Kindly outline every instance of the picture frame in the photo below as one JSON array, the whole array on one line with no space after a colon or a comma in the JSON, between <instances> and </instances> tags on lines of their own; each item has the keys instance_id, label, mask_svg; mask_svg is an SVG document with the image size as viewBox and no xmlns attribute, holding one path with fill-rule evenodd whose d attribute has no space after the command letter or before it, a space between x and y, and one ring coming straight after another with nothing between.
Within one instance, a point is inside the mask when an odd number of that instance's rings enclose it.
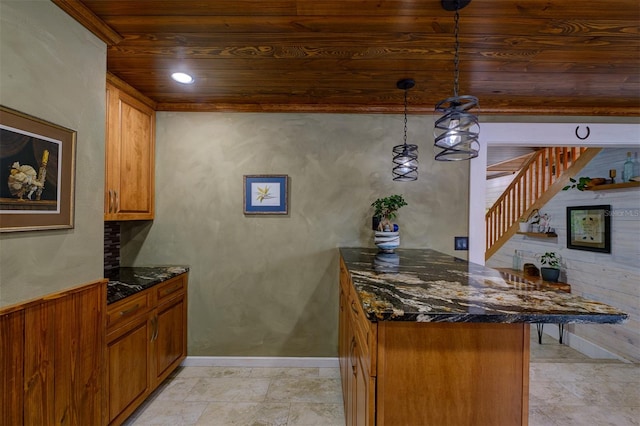
<instances>
[{"instance_id":1,"label":"picture frame","mask_svg":"<svg viewBox=\"0 0 640 426\"><path fill-rule=\"evenodd\" d=\"M244 175L243 198L243 209L245 215L287 215L289 211L288 182L288 175Z\"/></svg>"},{"instance_id":2,"label":"picture frame","mask_svg":"<svg viewBox=\"0 0 640 426\"><path fill-rule=\"evenodd\" d=\"M76 154L76 131L58 125L0 105L0 232L29 231L59 229L69 229L74 227L75 158Z\"/></svg>"},{"instance_id":3,"label":"picture frame","mask_svg":"<svg viewBox=\"0 0 640 426\"><path fill-rule=\"evenodd\" d=\"M567 207L567 248L571 249L607 253L611 253L611 205L594 205L590 206L575 206Z\"/></svg>"}]
</instances>

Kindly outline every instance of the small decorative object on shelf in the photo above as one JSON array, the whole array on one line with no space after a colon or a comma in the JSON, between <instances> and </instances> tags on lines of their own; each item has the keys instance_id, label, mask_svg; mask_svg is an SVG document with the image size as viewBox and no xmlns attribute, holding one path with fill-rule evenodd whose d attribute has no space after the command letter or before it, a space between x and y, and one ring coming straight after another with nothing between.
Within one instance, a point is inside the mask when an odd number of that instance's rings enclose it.
<instances>
[{"instance_id":1,"label":"small decorative object on shelf","mask_svg":"<svg viewBox=\"0 0 640 426\"><path fill-rule=\"evenodd\" d=\"M391 253L400 245L399 226L392 222L397 216L398 209L407 205L402 195L395 194L384 198L379 198L370 205L374 208L374 217L372 221L374 231L376 231L374 235L374 241L377 247L384 252Z\"/></svg>"},{"instance_id":2,"label":"small decorative object on shelf","mask_svg":"<svg viewBox=\"0 0 640 426\"><path fill-rule=\"evenodd\" d=\"M623 165L622 182L629 182L631 178L633 175L634 164L631 152L627 152L627 158Z\"/></svg>"},{"instance_id":3,"label":"small decorative object on shelf","mask_svg":"<svg viewBox=\"0 0 640 426\"><path fill-rule=\"evenodd\" d=\"M524 216L520 219L519 224L519 231L522 232L528 232L530 229L532 223L538 223L539 221L538 209L533 209L525 219Z\"/></svg>"},{"instance_id":4,"label":"small decorative object on shelf","mask_svg":"<svg viewBox=\"0 0 640 426\"><path fill-rule=\"evenodd\" d=\"M515 251L512 262L512 269L515 270L519 271L520 269L521 261L521 257L517 249Z\"/></svg>"},{"instance_id":5,"label":"small decorative object on shelf","mask_svg":"<svg viewBox=\"0 0 640 426\"><path fill-rule=\"evenodd\" d=\"M611 178L611 182L609 183L614 184L615 182L615 178L617 173L616 169L610 169L609 172L609 177Z\"/></svg>"},{"instance_id":6,"label":"small decorative object on shelf","mask_svg":"<svg viewBox=\"0 0 640 426\"><path fill-rule=\"evenodd\" d=\"M541 266L540 270L544 281L557 282L559 277L560 271L560 257L554 252L546 252L539 256Z\"/></svg>"},{"instance_id":7,"label":"small decorative object on shelf","mask_svg":"<svg viewBox=\"0 0 640 426\"><path fill-rule=\"evenodd\" d=\"M539 271L537 267L534 264L530 263L525 263L523 266L523 271L525 275L532 276L536 277L539 276Z\"/></svg>"}]
</instances>

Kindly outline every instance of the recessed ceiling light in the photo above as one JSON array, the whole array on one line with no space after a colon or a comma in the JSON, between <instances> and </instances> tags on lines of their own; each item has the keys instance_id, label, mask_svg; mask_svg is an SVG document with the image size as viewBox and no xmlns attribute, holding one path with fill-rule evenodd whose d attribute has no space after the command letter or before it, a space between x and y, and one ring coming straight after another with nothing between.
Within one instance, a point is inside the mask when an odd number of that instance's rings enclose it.
<instances>
[{"instance_id":1,"label":"recessed ceiling light","mask_svg":"<svg viewBox=\"0 0 640 426\"><path fill-rule=\"evenodd\" d=\"M189 84L194 82L194 80L192 76L188 74L180 72L176 72L171 75L172 79L173 79L178 82L184 84Z\"/></svg>"}]
</instances>

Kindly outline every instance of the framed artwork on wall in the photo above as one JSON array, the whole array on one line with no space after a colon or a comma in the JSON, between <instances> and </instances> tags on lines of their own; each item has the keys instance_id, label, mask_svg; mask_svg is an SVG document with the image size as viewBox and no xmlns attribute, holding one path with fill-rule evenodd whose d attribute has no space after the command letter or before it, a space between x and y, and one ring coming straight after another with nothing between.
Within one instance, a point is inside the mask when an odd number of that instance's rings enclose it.
<instances>
[{"instance_id":1,"label":"framed artwork on wall","mask_svg":"<svg viewBox=\"0 0 640 426\"><path fill-rule=\"evenodd\" d=\"M611 205L595 205L591 206L581 206L567 207L567 248L571 249L607 253L611 253Z\"/></svg>"},{"instance_id":2,"label":"framed artwork on wall","mask_svg":"<svg viewBox=\"0 0 640 426\"><path fill-rule=\"evenodd\" d=\"M0 232L25 231L74 228L75 147L77 132L0 105Z\"/></svg>"},{"instance_id":3,"label":"framed artwork on wall","mask_svg":"<svg viewBox=\"0 0 640 426\"><path fill-rule=\"evenodd\" d=\"M243 205L245 215L288 215L288 175L244 175Z\"/></svg>"}]
</instances>

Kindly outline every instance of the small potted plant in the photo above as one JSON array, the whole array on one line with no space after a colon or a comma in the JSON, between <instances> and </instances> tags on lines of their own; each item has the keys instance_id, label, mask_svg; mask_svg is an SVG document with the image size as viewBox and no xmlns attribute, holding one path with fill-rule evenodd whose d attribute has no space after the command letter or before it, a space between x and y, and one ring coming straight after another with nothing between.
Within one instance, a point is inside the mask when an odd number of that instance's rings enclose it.
<instances>
[{"instance_id":1,"label":"small potted plant","mask_svg":"<svg viewBox=\"0 0 640 426\"><path fill-rule=\"evenodd\" d=\"M522 232L527 232L530 230L531 220L535 220L537 218L539 219L538 209L534 209L526 218L522 217L519 222L519 231Z\"/></svg>"},{"instance_id":2,"label":"small potted plant","mask_svg":"<svg viewBox=\"0 0 640 426\"><path fill-rule=\"evenodd\" d=\"M407 204L402 195L395 194L384 198L379 198L370 205L374 208L373 223L373 229L379 231L394 232L394 225L392 221L397 217L397 211L402 207L407 205Z\"/></svg>"},{"instance_id":3,"label":"small potted plant","mask_svg":"<svg viewBox=\"0 0 640 426\"><path fill-rule=\"evenodd\" d=\"M539 257L541 266L541 273L543 280L553 282L557 282L559 277L560 271L560 257L554 252L546 252Z\"/></svg>"},{"instance_id":4,"label":"small potted plant","mask_svg":"<svg viewBox=\"0 0 640 426\"><path fill-rule=\"evenodd\" d=\"M392 221L397 217L397 211L402 207L408 205L402 196L398 194L378 199L371 204L374 209L373 224L373 228L375 232L374 239L375 244L382 252L393 253L394 249L400 246L399 226Z\"/></svg>"}]
</instances>

